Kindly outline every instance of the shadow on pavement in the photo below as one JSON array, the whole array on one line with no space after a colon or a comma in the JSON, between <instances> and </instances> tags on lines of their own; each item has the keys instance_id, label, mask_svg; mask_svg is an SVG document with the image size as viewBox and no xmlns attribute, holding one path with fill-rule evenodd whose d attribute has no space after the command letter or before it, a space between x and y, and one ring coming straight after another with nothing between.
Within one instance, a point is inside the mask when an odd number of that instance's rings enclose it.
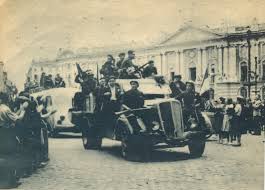
<instances>
[{"instance_id":1,"label":"shadow on pavement","mask_svg":"<svg viewBox=\"0 0 265 190\"><path fill-rule=\"evenodd\" d=\"M189 153L173 151L172 150L155 149L156 150L152 150L151 157L147 162L172 162L186 160L193 159L195 159L191 157ZM109 154L121 159L124 159L121 154L121 146L120 146L116 145L118 146L104 147L104 145L101 149L101 151L106 152Z\"/></svg>"}]
</instances>

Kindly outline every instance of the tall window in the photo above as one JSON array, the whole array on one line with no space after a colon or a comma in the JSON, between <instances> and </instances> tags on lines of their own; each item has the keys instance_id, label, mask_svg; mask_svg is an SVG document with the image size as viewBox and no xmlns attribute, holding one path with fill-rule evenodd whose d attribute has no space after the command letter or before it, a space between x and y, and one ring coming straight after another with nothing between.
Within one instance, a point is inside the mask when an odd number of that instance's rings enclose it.
<instances>
[{"instance_id":1,"label":"tall window","mask_svg":"<svg viewBox=\"0 0 265 190\"><path fill-rule=\"evenodd\" d=\"M195 81L196 81L196 67L191 67L193 68L189 68L190 76L190 80Z\"/></svg>"},{"instance_id":2,"label":"tall window","mask_svg":"<svg viewBox=\"0 0 265 190\"><path fill-rule=\"evenodd\" d=\"M247 81L247 74L248 70L247 63L246 62L242 62L240 65L240 81L245 82L243 81Z\"/></svg>"}]
</instances>

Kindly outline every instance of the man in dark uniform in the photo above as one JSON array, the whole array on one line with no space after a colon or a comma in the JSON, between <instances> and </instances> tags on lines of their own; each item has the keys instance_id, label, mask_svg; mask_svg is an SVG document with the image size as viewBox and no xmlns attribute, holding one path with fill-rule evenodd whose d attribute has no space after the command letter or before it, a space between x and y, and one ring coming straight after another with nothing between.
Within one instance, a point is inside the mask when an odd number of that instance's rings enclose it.
<instances>
[{"instance_id":1,"label":"man in dark uniform","mask_svg":"<svg viewBox=\"0 0 265 190\"><path fill-rule=\"evenodd\" d=\"M105 78L109 78L109 77L114 75L115 73L116 68L115 67L115 61L112 55L108 55L107 57L107 61L105 62L100 70L100 74L102 74Z\"/></svg>"},{"instance_id":2,"label":"man in dark uniform","mask_svg":"<svg viewBox=\"0 0 265 190\"><path fill-rule=\"evenodd\" d=\"M144 68L143 73L143 77L146 78L152 76L157 75L157 69L154 65L154 61L152 60L151 59L148 63L148 66Z\"/></svg>"},{"instance_id":3,"label":"man in dark uniform","mask_svg":"<svg viewBox=\"0 0 265 190\"><path fill-rule=\"evenodd\" d=\"M118 78L129 79L135 79L138 77L136 77L134 72L137 68L137 66L133 64L133 59L135 59L135 56L134 51L130 50L128 52L128 57L123 63L121 66L120 73L120 77Z\"/></svg>"},{"instance_id":4,"label":"man in dark uniform","mask_svg":"<svg viewBox=\"0 0 265 190\"><path fill-rule=\"evenodd\" d=\"M144 106L144 94L140 91L138 89L139 85L138 81L130 81L131 89L125 92L123 102L125 105L132 109L135 109L140 108Z\"/></svg>"},{"instance_id":5,"label":"man in dark uniform","mask_svg":"<svg viewBox=\"0 0 265 190\"><path fill-rule=\"evenodd\" d=\"M181 78L181 75L175 75L174 80L169 84L171 85L169 85L172 92L172 97L176 97L175 98L183 92L185 92L186 88L186 86L181 80L182 76Z\"/></svg>"},{"instance_id":6,"label":"man in dark uniform","mask_svg":"<svg viewBox=\"0 0 265 190\"><path fill-rule=\"evenodd\" d=\"M125 60L125 53L121 53L117 56L119 56L119 60L116 64L117 69L121 69L122 65Z\"/></svg>"}]
</instances>

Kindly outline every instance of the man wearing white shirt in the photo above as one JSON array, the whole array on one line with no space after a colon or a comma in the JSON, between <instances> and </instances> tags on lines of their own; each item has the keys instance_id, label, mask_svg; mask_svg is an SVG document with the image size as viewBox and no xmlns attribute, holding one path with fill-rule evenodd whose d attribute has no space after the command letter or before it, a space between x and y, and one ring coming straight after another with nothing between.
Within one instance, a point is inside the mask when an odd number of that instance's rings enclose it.
<instances>
[{"instance_id":1,"label":"man wearing white shirt","mask_svg":"<svg viewBox=\"0 0 265 190\"><path fill-rule=\"evenodd\" d=\"M115 78L114 77L110 77L110 78L106 87L105 87L103 95L104 95L104 110L109 113L112 113L116 111L119 111L121 106L121 99L123 94L124 94L122 89L121 88L116 82Z\"/></svg>"}]
</instances>

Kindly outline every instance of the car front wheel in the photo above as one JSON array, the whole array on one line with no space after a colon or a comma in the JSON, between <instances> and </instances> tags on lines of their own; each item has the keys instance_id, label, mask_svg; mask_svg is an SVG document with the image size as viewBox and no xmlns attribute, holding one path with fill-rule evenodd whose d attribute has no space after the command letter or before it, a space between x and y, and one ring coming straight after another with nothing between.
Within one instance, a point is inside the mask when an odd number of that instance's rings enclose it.
<instances>
[{"instance_id":1,"label":"car front wheel","mask_svg":"<svg viewBox=\"0 0 265 190\"><path fill-rule=\"evenodd\" d=\"M102 144L102 138L99 137L86 134L83 134L82 136L82 140L84 148L84 149L88 150L89 149L100 149Z\"/></svg>"},{"instance_id":2,"label":"car front wheel","mask_svg":"<svg viewBox=\"0 0 265 190\"><path fill-rule=\"evenodd\" d=\"M201 157L204 152L205 148L205 140L199 139L193 139L188 145L188 146L191 156L196 158L197 157Z\"/></svg>"},{"instance_id":3,"label":"car front wheel","mask_svg":"<svg viewBox=\"0 0 265 190\"><path fill-rule=\"evenodd\" d=\"M129 161L134 161L138 162L147 161L150 159L151 155L151 145L147 144L149 143L144 143L139 136L131 136L128 138L122 137L121 142L121 153L124 158Z\"/></svg>"}]
</instances>

